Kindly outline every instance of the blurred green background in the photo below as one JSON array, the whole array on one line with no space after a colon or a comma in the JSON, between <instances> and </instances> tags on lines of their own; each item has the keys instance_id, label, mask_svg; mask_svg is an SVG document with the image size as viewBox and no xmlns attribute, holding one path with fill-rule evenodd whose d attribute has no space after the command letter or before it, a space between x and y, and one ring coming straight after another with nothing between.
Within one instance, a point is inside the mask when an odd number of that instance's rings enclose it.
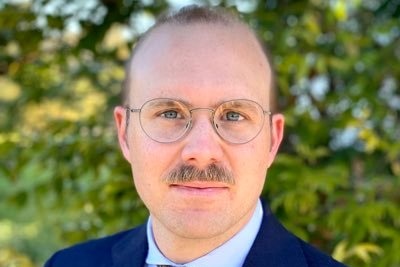
<instances>
[{"instance_id":1,"label":"blurred green background","mask_svg":"<svg viewBox=\"0 0 400 267\"><path fill-rule=\"evenodd\" d=\"M191 1L124 0L7 0L0 2L0 267L20 267L39 266L56 250L83 240L99 237L132 227L144 221L147 213L133 188L129 166L122 158L116 139L111 109L118 104L124 64L138 35L153 23L156 14ZM304 239L351 266L400 267L400 259L400 0L309 0L225 1L211 0L196 2L222 5L238 11L259 33L270 46L278 78L279 105L287 120L284 144L276 161L269 173L263 195L286 226Z\"/></svg>"}]
</instances>

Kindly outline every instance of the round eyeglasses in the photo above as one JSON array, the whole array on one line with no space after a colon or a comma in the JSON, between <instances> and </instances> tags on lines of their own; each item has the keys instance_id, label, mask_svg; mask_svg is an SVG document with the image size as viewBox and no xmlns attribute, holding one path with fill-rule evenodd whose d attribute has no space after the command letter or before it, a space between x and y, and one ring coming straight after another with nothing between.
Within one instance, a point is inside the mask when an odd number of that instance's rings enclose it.
<instances>
[{"instance_id":1,"label":"round eyeglasses","mask_svg":"<svg viewBox=\"0 0 400 267\"><path fill-rule=\"evenodd\" d=\"M177 141L187 134L193 125L193 119L192 112L200 110L206 110L211 112L211 122L215 131L221 138L230 143L237 144L243 144L248 142L255 138L260 132L263 127L266 114L271 118L272 113L263 109L260 104L251 100L244 99L230 100L222 103L214 109L201 107L197 108L191 108L186 104L181 101L167 98L157 98L146 102L138 109L126 107L128 121L129 117L129 113L139 113L140 124L146 135L155 141L162 143L169 143Z\"/></svg>"}]
</instances>

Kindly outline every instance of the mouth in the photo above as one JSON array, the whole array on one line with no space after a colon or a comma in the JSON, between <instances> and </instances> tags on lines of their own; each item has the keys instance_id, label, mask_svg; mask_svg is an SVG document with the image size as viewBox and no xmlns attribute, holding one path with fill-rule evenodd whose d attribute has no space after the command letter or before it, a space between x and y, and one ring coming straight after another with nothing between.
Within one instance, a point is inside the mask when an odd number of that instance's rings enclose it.
<instances>
[{"instance_id":1,"label":"mouth","mask_svg":"<svg viewBox=\"0 0 400 267\"><path fill-rule=\"evenodd\" d=\"M211 182L189 182L187 183L175 183L170 185L170 188L175 191L182 194L200 196L208 196L208 197L222 193L228 190L229 189L227 185L223 183Z\"/></svg>"}]
</instances>

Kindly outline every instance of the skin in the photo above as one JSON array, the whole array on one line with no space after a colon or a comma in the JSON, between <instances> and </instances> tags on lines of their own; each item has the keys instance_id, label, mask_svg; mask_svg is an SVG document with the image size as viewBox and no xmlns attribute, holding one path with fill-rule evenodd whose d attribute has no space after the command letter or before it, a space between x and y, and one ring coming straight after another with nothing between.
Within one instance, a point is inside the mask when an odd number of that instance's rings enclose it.
<instances>
[{"instance_id":1,"label":"skin","mask_svg":"<svg viewBox=\"0 0 400 267\"><path fill-rule=\"evenodd\" d=\"M152 228L157 245L166 257L177 263L189 262L206 254L227 241L243 227L251 218L264 185L267 171L274 159L283 135L284 117L279 114L273 115L271 126L267 115L262 131L256 138L246 144L234 145L222 140L215 132L210 122L210 113L205 110L195 111L193 128L184 138L174 143L164 144L152 140L141 130L138 113L131 114L129 126L125 129L126 111L121 107L116 107L114 113L120 146L124 156L131 165L136 189L150 212L153 220ZM163 25L153 30L138 50L131 64L131 90L129 102L131 107L138 108L147 100L164 97L183 100L194 107L207 107L214 108L222 101L242 98L254 100L268 110L271 73L268 63L252 33L242 25L197 24L186 25ZM178 165L187 164L203 169L212 163L225 167L234 174L235 185L212 182L193 182L186 184L166 184L162 178Z\"/></svg>"}]
</instances>

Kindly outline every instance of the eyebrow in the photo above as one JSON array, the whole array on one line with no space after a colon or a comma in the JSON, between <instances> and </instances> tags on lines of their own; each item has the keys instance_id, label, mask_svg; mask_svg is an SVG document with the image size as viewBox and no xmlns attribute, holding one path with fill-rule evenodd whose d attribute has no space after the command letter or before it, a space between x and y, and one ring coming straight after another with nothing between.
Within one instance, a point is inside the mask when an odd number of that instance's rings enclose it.
<instances>
[{"instance_id":1,"label":"eyebrow","mask_svg":"<svg viewBox=\"0 0 400 267\"><path fill-rule=\"evenodd\" d=\"M172 101L177 101L183 104L190 109L199 107L197 106L196 106L189 102L181 98L168 98L168 97L164 99ZM214 109L223 103L227 101L226 100L225 100L220 101L216 102L209 107Z\"/></svg>"},{"instance_id":2,"label":"eyebrow","mask_svg":"<svg viewBox=\"0 0 400 267\"><path fill-rule=\"evenodd\" d=\"M152 106L155 107L159 106L159 107L163 106L164 107L172 107L176 106L173 101L176 101L183 104L184 105L189 109L197 108L200 106L196 106L185 100L181 98L171 98L165 97L167 98L159 98L160 100L162 99L166 101L162 103L152 103ZM218 107L222 104L226 104L231 106L229 107L241 107L245 106L240 104L242 103L238 103L238 101L243 100L247 100L257 102L251 99L240 98L238 99L224 99L206 107L209 108L215 109ZM205 107L201 107L199 108L203 108Z\"/></svg>"},{"instance_id":3,"label":"eyebrow","mask_svg":"<svg viewBox=\"0 0 400 267\"><path fill-rule=\"evenodd\" d=\"M206 107L212 108L214 109L218 107L222 104L227 104L232 103L231 106L234 107L239 107L244 105L239 105L242 103L238 103L238 101L243 100L247 100L252 101L258 103L257 101L251 99L243 98L236 98L234 99L223 99L219 101L215 101L212 105ZM197 106L195 106L192 104L182 99L178 98L179 99L174 99L181 102L190 108L197 108Z\"/></svg>"},{"instance_id":4,"label":"eyebrow","mask_svg":"<svg viewBox=\"0 0 400 267\"><path fill-rule=\"evenodd\" d=\"M159 107L163 106L164 108L164 106L171 107L176 106L175 102L180 100L168 99L157 99L159 100L166 100L163 102L152 102L151 105L153 107ZM152 99L155 100L156 100L156 99Z\"/></svg>"}]
</instances>

